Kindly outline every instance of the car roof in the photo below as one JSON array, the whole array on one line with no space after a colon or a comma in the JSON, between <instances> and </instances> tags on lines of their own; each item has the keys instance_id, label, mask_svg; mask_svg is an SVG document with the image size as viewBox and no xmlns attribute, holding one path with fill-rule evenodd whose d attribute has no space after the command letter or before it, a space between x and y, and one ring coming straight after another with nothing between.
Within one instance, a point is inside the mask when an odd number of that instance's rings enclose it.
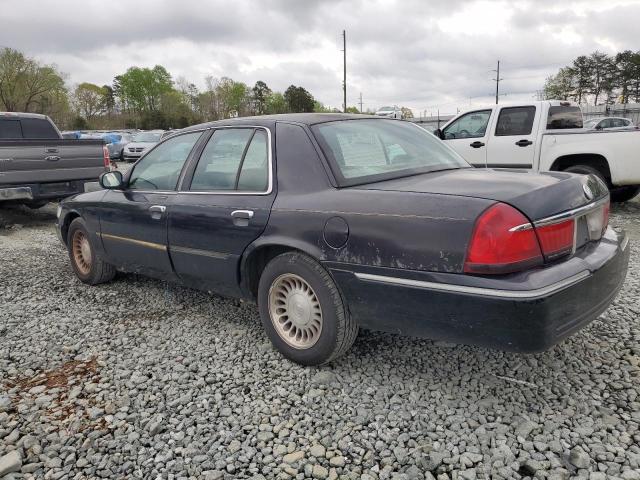
<instances>
[{"instance_id":1,"label":"car roof","mask_svg":"<svg viewBox=\"0 0 640 480\"><path fill-rule=\"evenodd\" d=\"M327 122L360 119L374 119L378 121L385 121L385 119L372 115L334 113L293 113L289 114L282 114L235 118L215 121L191 126L180 130L181 133L220 126L240 126L244 125L263 126L272 126L277 122L296 123L306 125L312 125Z\"/></svg>"},{"instance_id":2,"label":"car roof","mask_svg":"<svg viewBox=\"0 0 640 480\"><path fill-rule=\"evenodd\" d=\"M47 119L47 116L42 114L33 113L17 112L0 112L0 118L3 117L9 117L28 118Z\"/></svg>"}]
</instances>

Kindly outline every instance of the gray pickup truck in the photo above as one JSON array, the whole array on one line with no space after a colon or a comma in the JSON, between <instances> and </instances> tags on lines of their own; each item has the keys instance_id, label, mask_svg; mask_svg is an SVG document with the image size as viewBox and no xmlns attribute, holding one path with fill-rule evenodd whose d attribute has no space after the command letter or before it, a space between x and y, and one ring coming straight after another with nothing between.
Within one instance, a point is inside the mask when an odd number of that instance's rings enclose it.
<instances>
[{"instance_id":1,"label":"gray pickup truck","mask_svg":"<svg viewBox=\"0 0 640 480\"><path fill-rule=\"evenodd\" d=\"M51 119L44 115L25 113L0 112L0 204L9 202L25 204L36 209L51 201L55 201L85 191L85 183L96 182L100 174L110 169L109 156L103 141L98 139L84 140L64 139Z\"/></svg>"}]
</instances>

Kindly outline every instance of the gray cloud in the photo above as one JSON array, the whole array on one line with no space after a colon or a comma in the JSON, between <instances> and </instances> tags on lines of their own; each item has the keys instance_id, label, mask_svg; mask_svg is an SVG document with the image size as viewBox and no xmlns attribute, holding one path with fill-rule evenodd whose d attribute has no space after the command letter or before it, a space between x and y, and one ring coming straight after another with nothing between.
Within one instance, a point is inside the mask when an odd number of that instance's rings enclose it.
<instances>
[{"instance_id":1,"label":"gray cloud","mask_svg":"<svg viewBox=\"0 0 640 480\"><path fill-rule=\"evenodd\" d=\"M418 111L440 107L447 112L488 98L492 95L495 60L501 59L504 92L513 100L527 98L543 85L544 79L576 56L598 50L612 53L616 49L638 49L635 41L640 2L617 0L606 3L588 0L562 4L549 0L522 2L459 0L333 0L197 1L85 1L59 0L54 3L24 0L4 10L0 43L24 51L47 63L57 63L73 83L88 81L105 84L131 65L165 65L174 77L182 76L202 86L206 75L231 77L252 84L259 79L282 91L291 83L306 86L323 103L339 107L341 100L341 69L340 34L343 28L347 30L349 104L354 104L362 91L366 109L386 104L408 105Z\"/></svg>"}]
</instances>

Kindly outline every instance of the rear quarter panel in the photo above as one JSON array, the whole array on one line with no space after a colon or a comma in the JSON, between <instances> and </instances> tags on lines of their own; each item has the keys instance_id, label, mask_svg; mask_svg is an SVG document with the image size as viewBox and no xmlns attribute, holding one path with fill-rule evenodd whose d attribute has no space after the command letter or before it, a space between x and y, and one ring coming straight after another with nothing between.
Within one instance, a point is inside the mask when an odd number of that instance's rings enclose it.
<instances>
[{"instance_id":1,"label":"rear quarter panel","mask_svg":"<svg viewBox=\"0 0 640 480\"><path fill-rule=\"evenodd\" d=\"M613 185L633 185L640 184L640 131L625 131L573 132L559 133L543 133L540 157L540 171L549 171L555 160L562 156L580 154L595 154L603 156L607 160L611 173Z\"/></svg>"}]
</instances>

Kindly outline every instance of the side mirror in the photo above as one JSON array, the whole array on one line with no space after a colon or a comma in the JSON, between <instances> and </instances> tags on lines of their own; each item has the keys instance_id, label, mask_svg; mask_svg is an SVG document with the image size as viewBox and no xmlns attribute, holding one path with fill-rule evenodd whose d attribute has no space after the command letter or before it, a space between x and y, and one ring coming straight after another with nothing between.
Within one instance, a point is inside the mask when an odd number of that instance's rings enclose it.
<instances>
[{"instance_id":1,"label":"side mirror","mask_svg":"<svg viewBox=\"0 0 640 480\"><path fill-rule=\"evenodd\" d=\"M445 137L443 131L439 128L435 130L434 130L433 134L437 137L443 140L445 139Z\"/></svg>"},{"instance_id":2,"label":"side mirror","mask_svg":"<svg viewBox=\"0 0 640 480\"><path fill-rule=\"evenodd\" d=\"M99 178L99 182L100 186L104 189L119 189L123 187L124 182L122 173L119 171L112 171L101 174Z\"/></svg>"}]
</instances>

